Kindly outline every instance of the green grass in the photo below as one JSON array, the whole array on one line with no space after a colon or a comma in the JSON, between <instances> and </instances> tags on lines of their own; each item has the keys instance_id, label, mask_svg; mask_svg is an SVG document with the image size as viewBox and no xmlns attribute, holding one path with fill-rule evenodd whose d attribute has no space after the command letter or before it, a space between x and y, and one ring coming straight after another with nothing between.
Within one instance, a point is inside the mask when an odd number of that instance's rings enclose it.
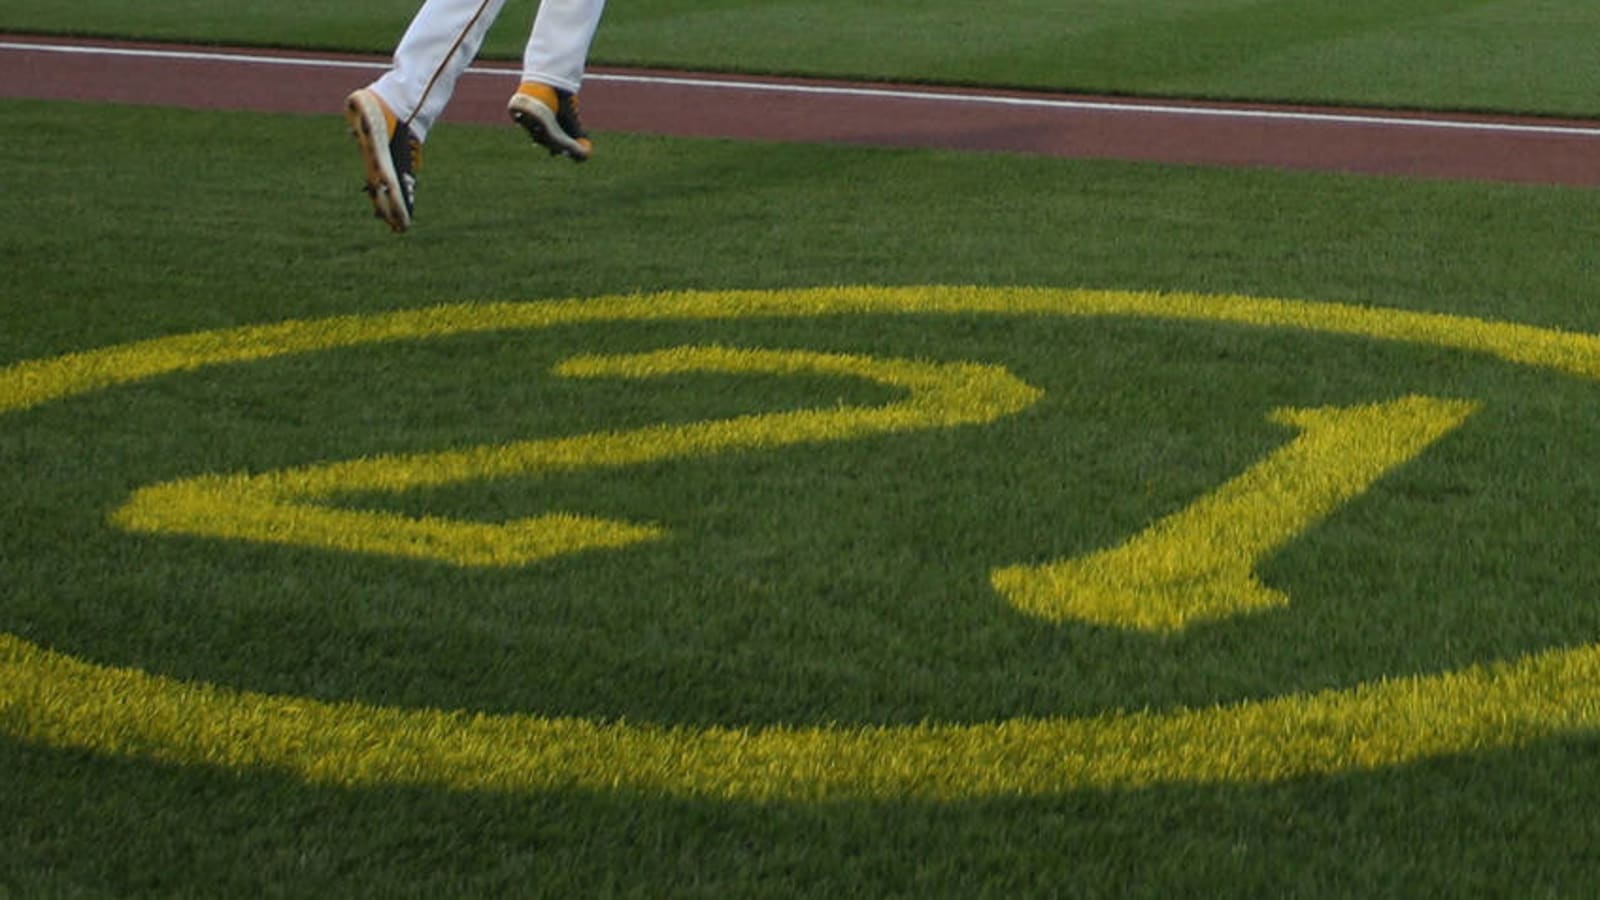
<instances>
[{"instance_id":1,"label":"green grass","mask_svg":"<svg viewBox=\"0 0 1600 900\"><path fill-rule=\"evenodd\" d=\"M1595 385L1440 350L1157 321L956 318L617 324L336 351L158 379L9 414L0 429L0 631L96 662L255 690L336 700L691 725L961 722L1228 702L1447 669L1596 640L1594 517L1600 432ZM0 365L199 329L471 301L532 300L646 291L877 284L986 284L1229 292L1399 307L1596 332L1593 191L991 156L599 136L603 155L582 168L543 160L505 129L451 126L432 139L415 232L397 239L366 217L351 151L336 119L225 114L2 103ZM1591 889L1600 777L1590 734L1524 748L1285 784L1140 789L950 803L741 804L636 793L459 794L418 788L320 789L266 772L174 767L0 740L0 891L28 895L852 894L1287 895L1579 894ZM655 383L557 380L544 373L563 356L709 342L999 363L1047 393L1035 408L989 427L896 436L363 500L403 510L496 520L555 507L670 525L670 542L509 571L473 571L324 552L115 532L104 519L136 487L171 478L887 398L884 389L843 380L689 376ZM1264 564L1261 577L1293 595L1292 608L1159 639L1012 615L983 581L989 566L1083 552L1114 543L1226 481L1287 440L1265 417L1274 406L1364 403L1413 392L1482 402L1468 424Z\"/></svg>"},{"instance_id":2,"label":"green grass","mask_svg":"<svg viewBox=\"0 0 1600 900\"><path fill-rule=\"evenodd\" d=\"M1600 115L1600 74L1592 64L1592 36L1600 27L1600 8L1584 0L1352 0L1334 4L1297 0L1189 0L1156 4L1123 0L1016 0L984 4L899 0L867 4L820 0L766 4L673 0L610 7L593 51L595 62L920 81L992 84L1081 91L1505 111L1584 116ZM140 5L100 0L12 0L0 15L0 28L389 52L412 12L410 5L375 2L321 4L276 0L236 8L189 0ZM519 59L532 6L513 4L502 15L485 49L489 55Z\"/></svg>"}]
</instances>

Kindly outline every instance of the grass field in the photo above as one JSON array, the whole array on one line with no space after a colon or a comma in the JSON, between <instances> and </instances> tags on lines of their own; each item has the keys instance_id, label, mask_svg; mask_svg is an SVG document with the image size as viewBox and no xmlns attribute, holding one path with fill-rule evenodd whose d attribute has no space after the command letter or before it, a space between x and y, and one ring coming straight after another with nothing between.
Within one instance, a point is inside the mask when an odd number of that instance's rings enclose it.
<instances>
[{"instance_id":1,"label":"grass field","mask_svg":"<svg viewBox=\"0 0 1600 900\"><path fill-rule=\"evenodd\" d=\"M1062 90L1508 111L1584 116L1600 116L1600 74L1592 63L1592 35L1600 30L1600 8L1584 0L1347 0L1338 4L1295 0L1190 0L1156 3L1127 0L1009 0L977 6L945 0L896 0L867 4L817 0L761 4L723 0L660 0L610 7L593 51L597 62L662 65L697 69L855 76L891 80L999 84ZM0 28L389 52L408 19L412 6L371 0L334 4L273 0L233 8L194 0L131 4L109 0L9 0ZM491 34L485 53L519 59L533 4L510 4Z\"/></svg>"},{"instance_id":2,"label":"grass field","mask_svg":"<svg viewBox=\"0 0 1600 900\"><path fill-rule=\"evenodd\" d=\"M599 136L604 155L582 168L537 159L510 129L452 125L431 138L415 231L399 240L368 218L338 119L8 102L1 103L0 498L0 894L27 896L545 895L1578 896L1593 892L1600 793L1594 665L1599 426L1591 347L1598 220L1591 191L924 152ZM1322 480L1345 493L1247 560L1287 606L1225 613L1168 630L1029 613L996 586L998 568L1085 558L1220 503L1208 522L1274 524L1235 495L1306 510ZM318 521L372 540L429 516L471 536L552 511L661 529L653 539L503 566L457 565L444 538L421 558L335 545ZM123 513L143 489L231 473L222 500L181 525L131 527ZM197 333L221 333L220 354L306 339L305 351L136 378L132 368ZM1315 466L1284 453L1317 430L1272 417L1280 410L1355 410L1349 435ZM919 375L990 386L984 400L874 413L926 394ZM1273 308L1355 330L1248 324L1244 297L1307 301ZM218 537L263 502L296 507L273 536ZM347 336L412 321L461 323L456 332L374 343ZM423 478L473 447L495 448L474 476ZM1446 18L1503 14L1509 4L1420 4ZM570 445L579 462L485 471ZM1076 752L1088 776L1063 784L1042 770ZM1411 396L1460 416L1378 414ZM1371 339L1372 324L1414 323L1407 340ZM563 360L599 354L594 375L560 374ZM1004 724L1043 737L1009 744L983 730ZM1529 28L1589 13L1555 5ZM1432 426L1401 453L1386 438ZM1248 481L1275 460L1294 477ZM1354 463L1392 456L1361 484ZM552 753L524 766L530 733Z\"/></svg>"}]
</instances>

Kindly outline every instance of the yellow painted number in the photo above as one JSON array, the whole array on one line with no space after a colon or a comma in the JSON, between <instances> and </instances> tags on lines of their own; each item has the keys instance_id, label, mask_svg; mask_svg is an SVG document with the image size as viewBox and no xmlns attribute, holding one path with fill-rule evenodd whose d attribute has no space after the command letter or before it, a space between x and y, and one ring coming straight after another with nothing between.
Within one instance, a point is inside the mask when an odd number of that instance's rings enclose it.
<instances>
[{"instance_id":1,"label":"yellow painted number","mask_svg":"<svg viewBox=\"0 0 1600 900\"><path fill-rule=\"evenodd\" d=\"M880 407L847 407L745 416L725 420L538 440L444 452L363 459L256 474L207 475L141 488L111 519L128 530L241 540L432 560L464 566L516 566L588 549L615 548L664 536L659 527L558 512L499 524L338 508L330 504L342 493L395 492L475 480L624 466L741 449L772 448L799 443L850 440L871 434L987 422L1027 407L1041 394L998 367L959 363L933 363L798 351L682 347L653 353L623 356L587 356L570 359L557 368L557 374L573 377L656 377L689 372L838 375L863 378L906 391L906 399Z\"/></svg>"},{"instance_id":2,"label":"yellow painted number","mask_svg":"<svg viewBox=\"0 0 1600 900\"><path fill-rule=\"evenodd\" d=\"M1122 545L1084 557L1034 566L1014 566L995 570L991 582L1016 608L1051 621L1074 619L1101 625L1160 632L1177 631L1197 622L1286 605L1289 597L1260 583L1254 573L1260 561L1367 488L1384 473L1409 460L1463 422L1475 407L1472 403L1413 396L1386 403L1345 408L1281 409L1271 419L1301 429L1300 435L1281 450L1191 506L1157 522Z\"/></svg>"}]
</instances>

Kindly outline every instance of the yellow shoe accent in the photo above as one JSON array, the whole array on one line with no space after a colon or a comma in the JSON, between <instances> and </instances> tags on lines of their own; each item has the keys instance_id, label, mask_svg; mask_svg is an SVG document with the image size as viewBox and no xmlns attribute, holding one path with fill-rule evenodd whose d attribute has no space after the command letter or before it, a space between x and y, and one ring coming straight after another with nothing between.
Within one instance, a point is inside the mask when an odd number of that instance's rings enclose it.
<instances>
[{"instance_id":1,"label":"yellow shoe accent","mask_svg":"<svg viewBox=\"0 0 1600 900\"><path fill-rule=\"evenodd\" d=\"M519 85L516 93L533 99L544 105L550 112L555 113L559 108L559 97L554 87L536 82L524 82Z\"/></svg>"}]
</instances>

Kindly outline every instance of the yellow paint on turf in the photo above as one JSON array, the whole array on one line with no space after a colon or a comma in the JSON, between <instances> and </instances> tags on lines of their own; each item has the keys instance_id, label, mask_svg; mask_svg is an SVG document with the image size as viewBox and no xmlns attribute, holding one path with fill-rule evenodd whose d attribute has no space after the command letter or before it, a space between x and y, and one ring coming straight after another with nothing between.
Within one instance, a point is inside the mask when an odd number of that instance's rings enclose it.
<instances>
[{"instance_id":1,"label":"yellow paint on turf","mask_svg":"<svg viewBox=\"0 0 1600 900\"><path fill-rule=\"evenodd\" d=\"M727 420L540 440L435 453L379 457L275 471L261 474L206 475L143 488L110 518L115 525L131 530L251 541L433 560L464 566L515 566L586 550L620 547L665 536L663 528L560 513L496 524L333 508L326 503L343 492L394 492L490 478L533 477L588 468L613 468L743 449L768 449L795 444L850 440L879 433L987 422L1030 405L1040 394L996 366L940 364L799 351L742 350L714 347L682 347L659 352L621 357L581 357L567 361L556 371L571 376L655 377L693 371L851 376L906 390L906 400L876 408L848 407L740 417Z\"/></svg>"},{"instance_id":2,"label":"yellow paint on turf","mask_svg":"<svg viewBox=\"0 0 1600 900\"><path fill-rule=\"evenodd\" d=\"M1207 708L963 724L834 728L666 727L565 718L389 708L256 693L92 663L0 634L0 733L41 744L183 764L288 773L312 783L344 785L419 784L466 790L629 789L757 801L913 797L941 800L1173 782L1256 782L1395 765L1440 755L1510 747L1600 724L1600 645L1555 650L1435 675L1409 677ZM931 287L669 294L546 303L462 305L226 330L167 338L19 364L0 371L0 413L18 411L81 393L211 366L374 343L499 330L577 326L595 322L877 315L1125 316L1338 334L1464 350L1586 378L1600 378L1600 338L1437 314L1256 298L1060 290ZM1434 431L1465 410L1439 407Z\"/></svg>"},{"instance_id":3,"label":"yellow paint on turf","mask_svg":"<svg viewBox=\"0 0 1600 900\"><path fill-rule=\"evenodd\" d=\"M283 772L319 784L354 786L409 784L468 790L626 789L755 801L891 798L954 799L999 795L1032 795L1084 788L1124 788L1167 782L1259 782L1382 766L1493 747L1510 747L1600 723L1600 648L1548 652L1507 664L1208 709L969 724L834 728L689 728L544 717L398 709L244 692L95 665L43 650L14 637L0 637L0 723L20 740L181 764Z\"/></svg>"},{"instance_id":4,"label":"yellow paint on turf","mask_svg":"<svg viewBox=\"0 0 1600 900\"><path fill-rule=\"evenodd\" d=\"M1261 561L1395 467L1410 460L1465 420L1474 404L1413 396L1390 402L1349 408L1285 409L1274 412L1273 420L1302 429L1301 435L1271 457L1180 512L1164 518L1124 544L1088 556L1032 566L1011 566L993 572L994 587L1018 609L1054 622L1072 619L1103 625L1157 632L1176 632L1198 622L1288 605L1289 597L1260 583L1253 572Z\"/></svg>"}]
</instances>

